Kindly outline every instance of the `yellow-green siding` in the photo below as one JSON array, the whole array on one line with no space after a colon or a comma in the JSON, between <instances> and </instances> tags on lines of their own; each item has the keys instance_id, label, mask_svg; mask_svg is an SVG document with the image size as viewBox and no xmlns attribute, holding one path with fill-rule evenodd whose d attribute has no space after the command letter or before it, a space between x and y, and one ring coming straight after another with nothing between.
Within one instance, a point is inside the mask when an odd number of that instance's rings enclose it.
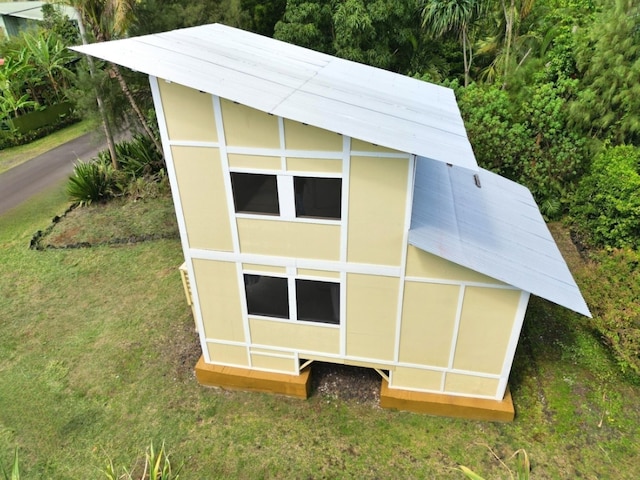
<instances>
[{"instance_id":1,"label":"yellow-green siding","mask_svg":"<svg viewBox=\"0 0 640 480\"><path fill-rule=\"evenodd\" d=\"M278 121L277 117L268 114L227 100L221 99L221 105L224 130L226 144L230 146L258 147L267 148L279 148L280 144L279 137Z\"/></svg>"},{"instance_id":2,"label":"yellow-green siding","mask_svg":"<svg viewBox=\"0 0 640 480\"><path fill-rule=\"evenodd\" d=\"M399 279L372 275L347 274L347 323L346 327L347 343L347 356L392 361L394 356L395 331L399 285Z\"/></svg>"},{"instance_id":3,"label":"yellow-green siding","mask_svg":"<svg viewBox=\"0 0 640 480\"><path fill-rule=\"evenodd\" d=\"M161 96L168 136L171 140L186 141L217 142L218 140L212 99L211 95L173 83L160 80L158 84Z\"/></svg>"},{"instance_id":4,"label":"yellow-green siding","mask_svg":"<svg viewBox=\"0 0 640 480\"><path fill-rule=\"evenodd\" d=\"M339 353L339 330L335 328L311 325L292 322L282 322L251 318L250 317L249 322L253 344L263 345L328 354L335 354Z\"/></svg>"},{"instance_id":5,"label":"yellow-green siding","mask_svg":"<svg viewBox=\"0 0 640 480\"><path fill-rule=\"evenodd\" d=\"M215 148L173 146L171 150L175 169L185 223L190 247L224 251L233 251L228 209L220 158L219 149Z\"/></svg>"},{"instance_id":6,"label":"yellow-green siding","mask_svg":"<svg viewBox=\"0 0 640 480\"><path fill-rule=\"evenodd\" d=\"M242 299L239 290L237 278L236 267L234 263L195 259L193 263L195 279L197 285L203 320L204 332L205 337L220 340L244 342L245 338L243 327L243 320L241 306Z\"/></svg>"},{"instance_id":7,"label":"yellow-green siding","mask_svg":"<svg viewBox=\"0 0 640 480\"><path fill-rule=\"evenodd\" d=\"M347 258L349 262L399 266L404 248L405 212L407 203L408 159L395 158L351 157L348 232L348 254Z\"/></svg>"}]
</instances>

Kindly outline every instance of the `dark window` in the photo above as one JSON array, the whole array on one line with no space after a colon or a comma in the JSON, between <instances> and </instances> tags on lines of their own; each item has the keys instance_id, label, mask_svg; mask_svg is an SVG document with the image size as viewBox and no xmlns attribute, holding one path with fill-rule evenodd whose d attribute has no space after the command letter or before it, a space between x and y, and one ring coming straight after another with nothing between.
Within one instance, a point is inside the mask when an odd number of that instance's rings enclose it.
<instances>
[{"instance_id":1,"label":"dark window","mask_svg":"<svg viewBox=\"0 0 640 480\"><path fill-rule=\"evenodd\" d=\"M286 278L271 277L267 276L245 274L244 277L248 314L259 315L281 318L289 318L288 282Z\"/></svg>"},{"instance_id":2,"label":"dark window","mask_svg":"<svg viewBox=\"0 0 640 480\"><path fill-rule=\"evenodd\" d=\"M339 219L341 218L341 192L342 180L337 178L299 177L294 177L295 204L297 217L309 217Z\"/></svg>"},{"instance_id":3,"label":"dark window","mask_svg":"<svg viewBox=\"0 0 640 480\"><path fill-rule=\"evenodd\" d=\"M307 280L296 280L297 299L297 314L298 320L335 324L339 324L340 312L340 287L338 283L326 282Z\"/></svg>"},{"instance_id":4,"label":"dark window","mask_svg":"<svg viewBox=\"0 0 640 480\"><path fill-rule=\"evenodd\" d=\"M279 209L277 183L276 175L270 175L243 173L231 173L231 180L235 207L235 211L244 213L279 214Z\"/></svg>"}]
</instances>

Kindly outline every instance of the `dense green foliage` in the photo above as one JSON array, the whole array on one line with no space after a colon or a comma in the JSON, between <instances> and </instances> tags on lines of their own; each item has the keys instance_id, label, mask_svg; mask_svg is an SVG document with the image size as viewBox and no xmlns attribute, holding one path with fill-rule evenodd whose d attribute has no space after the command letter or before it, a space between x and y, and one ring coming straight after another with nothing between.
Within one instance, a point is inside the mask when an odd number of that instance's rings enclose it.
<instances>
[{"instance_id":1,"label":"dense green foliage","mask_svg":"<svg viewBox=\"0 0 640 480\"><path fill-rule=\"evenodd\" d=\"M584 294L593 314L591 325L612 350L622 370L640 374L640 302L640 252L627 248L593 254L592 263L589 270L580 276Z\"/></svg>"},{"instance_id":2,"label":"dense green foliage","mask_svg":"<svg viewBox=\"0 0 640 480\"><path fill-rule=\"evenodd\" d=\"M587 235L597 246L616 247L629 247L640 250L640 148L630 146L606 147L593 161L590 174L582 178L572 210L575 222L583 234Z\"/></svg>"},{"instance_id":3,"label":"dense green foliage","mask_svg":"<svg viewBox=\"0 0 640 480\"><path fill-rule=\"evenodd\" d=\"M570 80L555 83L540 83L526 89L525 101L515 104L507 91L494 85L473 84L466 88L456 88L459 104L471 142L479 164L513 180L528 186L538 201L544 214L550 217L556 217L565 211L577 182L587 163L587 153L584 139L567 128L567 115L566 102L577 82Z\"/></svg>"}]
</instances>

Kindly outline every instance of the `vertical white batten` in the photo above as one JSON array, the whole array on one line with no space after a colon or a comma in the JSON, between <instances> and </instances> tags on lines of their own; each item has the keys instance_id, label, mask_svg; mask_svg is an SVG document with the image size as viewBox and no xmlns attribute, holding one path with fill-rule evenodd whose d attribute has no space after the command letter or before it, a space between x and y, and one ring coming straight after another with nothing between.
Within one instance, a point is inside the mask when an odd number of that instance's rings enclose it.
<instances>
[{"instance_id":1,"label":"vertical white batten","mask_svg":"<svg viewBox=\"0 0 640 480\"><path fill-rule=\"evenodd\" d=\"M181 243L189 277L193 304L196 315L196 322L198 326L198 334L202 352L205 362L210 362L209 354L206 341L206 336L200 304L197 284L194 271L193 262L190 252L186 223L182 206L177 176L173 159L165 116L157 77L149 75L149 81L160 134L164 152L167 171L171 187L172 197L180 235Z\"/></svg>"},{"instance_id":2,"label":"vertical white batten","mask_svg":"<svg viewBox=\"0 0 640 480\"><path fill-rule=\"evenodd\" d=\"M342 164L342 187L341 210L340 252L340 262L344 264L347 262L348 236L349 201L350 179L351 137L343 135ZM339 349L340 355L344 358L347 353L347 336L346 332L347 324L347 275L346 271L340 271L340 342Z\"/></svg>"},{"instance_id":3,"label":"vertical white batten","mask_svg":"<svg viewBox=\"0 0 640 480\"><path fill-rule=\"evenodd\" d=\"M519 339L530 296L530 292L521 291L520 297L509 341L504 357L504 361L496 394L496 400L501 400L504 398L509 376Z\"/></svg>"},{"instance_id":4,"label":"vertical white batten","mask_svg":"<svg viewBox=\"0 0 640 480\"><path fill-rule=\"evenodd\" d=\"M460 285L460 289L458 299L454 329L452 335L449 357L447 368L447 372L451 371L453 368L453 364L455 357L456 348L461 319L464 300L466 289L465 285ZM441 384L441 391L444 393L445 389L446 375L448 374L445 372L442 377Z\"/></svg>"},{"instance_id":5,"label":"vertical white batten","mask_svg":"<svg viewBox=\"0 0 640 480\"><path fill-rule=\"evenodd\" d=\"M394 361L399 363L400 341L403 313L403 306L405 286L406 267L408 251L408 238L411 221L413 198L413 189L415 174L415 155L411 155L408 160L407 181L404 226L402 245L398 298L394 350Z\"/></svg>"}]
</instances>

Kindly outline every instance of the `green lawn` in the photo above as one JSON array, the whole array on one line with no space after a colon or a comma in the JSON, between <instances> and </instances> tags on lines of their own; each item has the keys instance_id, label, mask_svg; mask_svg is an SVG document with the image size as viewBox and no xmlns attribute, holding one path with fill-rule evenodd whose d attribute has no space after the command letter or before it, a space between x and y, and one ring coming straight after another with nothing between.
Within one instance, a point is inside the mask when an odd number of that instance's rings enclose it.
<instances>
[{"instance_id":1,"label":"green lawn","mask_svg":"<svg viewBox=\"0 0 640 480\"><path fill-rule=\"evenodd\" d=\"M74 124L28 144L8 149L0 150L0 174L43 153L93 130L96 127L90 122L85 120Z\"/></svg>"},{"instance_id":2,"label":"green lawn","mask_svg":"<svg viewBox=\"0 0 640 480\"><path fill-rule=\"evenodd\" d=\"M539 299L533 299L510 383L518 415L514 424L502 424L441 418L391 411L315 392L307 402L271 395L206 389L197 384L192 373L199 347L177 269L182 261L179 240L161 240L116 247L36 251L27 249L31 235L67 207L63 191L59 187L0 217L0 459L6 466L15 447L19 447L22 479L98 479L109 456L117 466L132 466L152 440L157 447L164 439L174 465L184 463L181 479L247 478L325 479L342 478L464 478L453 469L462 463L491 479L510 477L493 453L513 468L512 452L524 447L532 463L532 479L594 478L635 479L640 461L640 388L618 374L606 351L582 327L579 317ZM135 224L135 216L122 207L118 212Z\"/></svg>"}]
</instances>

